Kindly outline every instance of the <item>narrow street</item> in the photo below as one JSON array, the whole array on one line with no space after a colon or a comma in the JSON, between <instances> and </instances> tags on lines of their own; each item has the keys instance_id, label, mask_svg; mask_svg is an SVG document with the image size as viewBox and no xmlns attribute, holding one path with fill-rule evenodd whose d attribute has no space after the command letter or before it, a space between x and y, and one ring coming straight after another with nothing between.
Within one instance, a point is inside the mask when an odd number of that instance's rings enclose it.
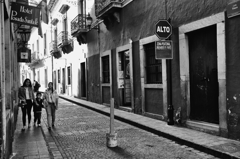
<instances>
[{"instance_id":1,"label":"narrow street","mask_svg":"<svg viewBox=\"0 0 240 159\"><path fill-rule=\"evenodd\" d=\"M42 128L47 145L51 156L55 158L64 158L68 159L72 158L81 159L116 159L129 158L144 159L142 158L151 159L205 159L214 159L215 157L183 145L180 145L172 141L140 129L122 122L115 120L115 130L117 134L118 147L114 148L108 148L106 145L106 133L109 133L109 117L103 115L78 105L69 102L62 99L60 99L59 110L58 108L55 127L51 132L46 127L47 122L46 117L45 110L43 110L43 118Z\"/></svg>"}]
</instances>

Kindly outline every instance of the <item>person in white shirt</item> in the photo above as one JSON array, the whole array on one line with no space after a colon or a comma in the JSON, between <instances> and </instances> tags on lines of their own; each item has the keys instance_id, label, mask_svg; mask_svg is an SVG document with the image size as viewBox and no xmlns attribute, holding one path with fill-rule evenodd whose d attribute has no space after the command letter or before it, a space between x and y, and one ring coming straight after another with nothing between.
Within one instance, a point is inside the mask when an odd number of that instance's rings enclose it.
<instances>
[{"instance_id":1,"label":"person in white shirt","mask_svg":"<svg viewBox=\"0 0 240 159\"><path fill-rule=\"evenodd\" d=\"M55 125L55 117L56 111L58 108L58 96L57 92L53 89L53 84L54 83L50 82L48 83L48 87L46 91L45 91L43 95L44 105L45 108L47 113L48 129L51 130L51 128L55 126L54 123Z\"/></svg>"}]
</instances>

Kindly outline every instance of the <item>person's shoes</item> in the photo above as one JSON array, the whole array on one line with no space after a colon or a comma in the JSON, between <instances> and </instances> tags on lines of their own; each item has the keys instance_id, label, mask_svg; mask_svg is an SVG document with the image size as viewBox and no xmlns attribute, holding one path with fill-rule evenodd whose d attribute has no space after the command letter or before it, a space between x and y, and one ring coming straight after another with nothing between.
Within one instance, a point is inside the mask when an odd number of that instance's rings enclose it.
<instances>
[{"instance_id":1,"label":"person's shoes","mask_svg":"<svg viewBox=\"0 0 240 159\"><path fill-rule=\"evenodd\" d=\"M41 124L38 124L38 127L41 127Z\"/></svg>"},{"instance_id":2,"label":"person's shoes","mask_svg":"<svg viewBox=\"0 0 240 159\"><path fill-rule=\"evenodd\" d=\"M51 127L48 127L48 130L51 131Z\"/></svg>"},{"instance_id":3,"label":"person's shoes","mask_svg":"<svg viewBox=\"0 0 240 159\"><path fill-rule=\"evenodd\" d=\"M52 127L55 127L54 123L53 125L52 123Z\"/></svg>"},{"instance_id":4,"label":"person's shoes","mask_svg":"<svg viewBox=\"0 0 240 159\"><path fill-rule=\"evenodd\" d=\"M23 126L22 131L25 131L25 126Z\"/></svg>"},{"instance_id":5,"label":"person's shoes","mask_svg":"<svg viewBox=\"0 0 240 159\"><path fill-rule=\"evenodd\" d=\"M33 126L35 127L36 125L34 122Z\"/></svg>"}]
</instances>

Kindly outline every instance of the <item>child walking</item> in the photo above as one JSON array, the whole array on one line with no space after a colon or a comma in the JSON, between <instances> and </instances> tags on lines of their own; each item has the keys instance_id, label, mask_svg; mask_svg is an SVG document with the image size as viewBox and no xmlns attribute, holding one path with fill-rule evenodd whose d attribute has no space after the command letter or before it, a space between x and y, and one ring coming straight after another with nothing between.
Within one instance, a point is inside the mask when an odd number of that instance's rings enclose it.
<instances>
[{"instance_id":1,"label":"child walking","mask_svg":"<svg viewBox=\"0 0 240 159\"><path fill-rule=\"evenodd\" d=\"M41 92L37 92L36 97L36 101L38 104L39 105L34 104L33 106L34 116L34 126L36 126L36 122L37 122L37 125L40 126L41 126L41 118L42 108L44 107L43 104L43 99L41 98L42 96Z\"/></svg>"}]
</instances>

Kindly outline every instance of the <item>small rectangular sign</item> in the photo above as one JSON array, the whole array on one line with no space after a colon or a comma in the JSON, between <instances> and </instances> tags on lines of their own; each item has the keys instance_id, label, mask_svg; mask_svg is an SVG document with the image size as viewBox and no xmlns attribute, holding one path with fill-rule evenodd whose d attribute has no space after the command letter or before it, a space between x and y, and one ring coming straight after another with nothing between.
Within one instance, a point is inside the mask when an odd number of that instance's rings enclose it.
<instances>
[{"instance_id":1,"label":"small rectangular sign","mask_svg":"<svg viewBox=\"0 0 240 159\"><path fill-rule=\"evenodd\" d=\"M155 44L155 58L158 59L173 59L173 54L172 49L173 51L172 41L170 40L162 40L160 41L156 41Z\"/></svg>"},{"instance_id":2,"label":"small rectangular sign","mask_svg":"<svg viewBox=\"0 0 240 159\"><path fill-rule=\"evenodd\" d=\"M16 23L26 25L37 27L40 25L38 24L40 20L39 21L40 15L40 8L23 4L14 2L12 2L11 7L11 13L10 20L12 23Z\"/></svg>"},{"instance_id":3,"label":"small rectangular sign","mask_svg":"<svg viewBox=\"0 0 240 159\"><path fill-rule=\"evenodd\" d=\"M227 17L230 18L236 16L240 14L240 0L237 0L233 1L229 3L228 2L227 9Z\"/></svg>"},{"instance_id":4,"label":"small rectangular sign","mask_svg":"<svg viewBox=\"0 0 240 159\"><path fill-rule=\"evenodd\" d=\"M17 57L18 62L29 63L31 63L31 50L25 47L21 47L22 48L19 48L17 53L18 55L18 59Z\"/></svg>"}]
</instances>

